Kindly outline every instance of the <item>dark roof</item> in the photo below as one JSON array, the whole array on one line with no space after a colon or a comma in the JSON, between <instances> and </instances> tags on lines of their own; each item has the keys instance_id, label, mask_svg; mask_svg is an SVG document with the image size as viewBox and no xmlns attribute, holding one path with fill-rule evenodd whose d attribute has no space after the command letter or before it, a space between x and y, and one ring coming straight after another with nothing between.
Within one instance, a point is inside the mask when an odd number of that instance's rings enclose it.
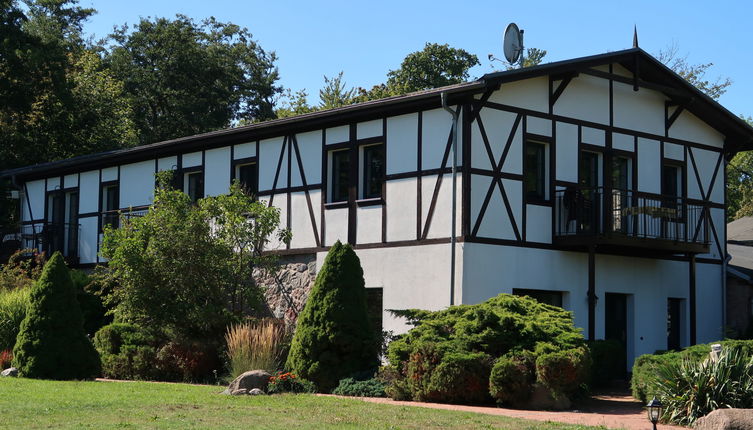
<instances>
[{"instance_id":1,"label":"dark roof","mask_svg":"<svg viewBox=\"0 0 753 430\"><path fill-rule=\"evenodd\" d=\"M482 91L495 88L502 83L548 75L565 77L580 73L594 74L592 67L616 62L632 72L638 70L638 85L663 92L683 105L688 110L727 136L727 152L753 149L753 129L747 123L693 86L667 67L640 48L625 50L555 62L524 68L487 74L475 81L438 88L291 117L184 137L136 147L86 155L64 160L30 166L0 172L0 176L40 177L53 172L67 173L109 164L113 165L178 153L221 146L275 136L283 132L289 133L321 126L331 127L369 116L384 114L394 115L428 105L438 106L440 102L439 93L447 92L451 95L450 102ZM612 77L633 83L633 79L612 75Z\"/></svg>"}]
</instances>

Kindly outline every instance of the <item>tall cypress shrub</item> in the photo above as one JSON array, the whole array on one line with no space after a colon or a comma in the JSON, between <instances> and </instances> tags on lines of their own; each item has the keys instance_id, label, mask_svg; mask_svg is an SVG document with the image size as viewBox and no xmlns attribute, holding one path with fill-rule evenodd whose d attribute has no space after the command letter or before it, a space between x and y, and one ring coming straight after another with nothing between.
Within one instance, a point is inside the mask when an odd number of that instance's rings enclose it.
<instances>
[{"instance_id":1,"label":"tall cypress shrub","mask_svg":"<svg viewBox=\"0 0 753 430\"><path fill-rule=\"evenodd\" d=\"M92 343L87 337L83 328L83 319L70 273L61 254L57 251L46 264L40 277L34 285L30 294L30 302L19 332L14 349L14 363L23 377L47 379L87 379L99 376L101 369L100 358Z\"/></svg>"},{"instance_id":2,"label":"tall cypress shrub","mask_svg":"<svg viewBox=\"0 0 753 430\"><path fill-rule=\"evenodd\" d=\"M343 245L338 241L330 250L320 270L305 306L299 317L286 366L292 372L315 383L321 392L329 392L337 386L340 379L374 368L378 365L378 343L367 316L366 294L360 261L350 245Z\"/></svg>"}]
</instances>

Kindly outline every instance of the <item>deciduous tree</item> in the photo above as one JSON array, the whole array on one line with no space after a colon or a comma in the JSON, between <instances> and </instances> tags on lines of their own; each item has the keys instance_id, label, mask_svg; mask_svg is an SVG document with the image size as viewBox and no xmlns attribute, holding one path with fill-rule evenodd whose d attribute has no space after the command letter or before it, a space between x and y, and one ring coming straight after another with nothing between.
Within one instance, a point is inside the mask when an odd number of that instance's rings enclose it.
<instances>
[{"instance_id":1,"label":"deciduous tree","mask_svg":"<svg viewBox=\"0 0 753 430\"><path fill-rule=\"evenodd\" d=\"M125 88L135 108L134 118L139 134L140 143L144 144L228 127L237 121L253 122L273 118L273 100L282 90L277 84L276 54L264 50L253 38L248 30L231 23L222 23L211 17L198 23L185 15L177 15L175 19L159 18L142 18L139 23L130 28L125 25L117 29L110 37L112 44L105 57L116 76L125 83Z\"/></svg>"}]
</instances>

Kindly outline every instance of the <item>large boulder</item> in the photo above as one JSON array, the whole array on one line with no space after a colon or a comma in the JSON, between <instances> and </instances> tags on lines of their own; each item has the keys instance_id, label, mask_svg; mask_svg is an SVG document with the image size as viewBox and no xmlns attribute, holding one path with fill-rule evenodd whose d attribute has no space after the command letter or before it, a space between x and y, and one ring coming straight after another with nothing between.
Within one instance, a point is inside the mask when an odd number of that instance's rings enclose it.
<instances>
[{"instance_id":1,"label":"large boulder","mask_svg":"<svg viewBox=\"0 0 753 430\"><path fill-rule=\"evenodd\" d=\"M240 375L233 380L225 391L225 393L231 394L239 390L246 390L246 392L250 391L254 389L259 389L266 392L271 374L263 370L251 370L253 371L248 371Z\"/></svg>"},{"instance_id":2,"label":"large boulder","mask_svg":"<svg viewBox=\"0 0 753 430\"><path fill-rule=\"evenodd\" d=\"M694 428L698 430L744 430L753 429L753 409L718 409L695 421Z\"/></svg>"}]
</instances>

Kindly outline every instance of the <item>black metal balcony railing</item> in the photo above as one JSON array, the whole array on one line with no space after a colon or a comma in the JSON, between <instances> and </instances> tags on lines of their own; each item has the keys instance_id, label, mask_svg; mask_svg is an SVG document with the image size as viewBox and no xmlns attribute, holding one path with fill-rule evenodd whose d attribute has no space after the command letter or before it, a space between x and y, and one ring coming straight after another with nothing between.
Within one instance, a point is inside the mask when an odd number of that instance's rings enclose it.
<instances>
[{"instance_id":1,"label":"black metal balcony railing","mask_svg":"<svg viewBox=\"0 0 753 430\"><path fill-rule=\"evenodd\" d=\"M597 187L593 188L571 188L555 191L555 239L567 242L586 244L584 240L571 240L575 238L591 238L591 243L616 244L631 246L641 239L642 246L648 246L659 241L672 242L665 247L666 250L682 252L691 250L684 245L690 245L693 250L700 251L709 244L708 217L704 215L706 208L697 204L690 204L684 197L665 196L625 190Z\"/></svg>"},{"instance_id":2,"label":"black metal balcony railing","mask_svg":"<svg viewBox=\"0 0 753 430\"><path fill-rule=\"evenodd\" d=\"M103 212L101 215L101 225L103 230L106 225L110 225L114 228L118 228L120 226L120 222L121 218L128 219L142 217L148 212L148 207L144 207L128 210L115 210Z\"/></svg>"},{"instance_id":3,"label":"black metal balcony railing","mask_svg":"<svg viewBox=\"0 0 753 430\"><path fill-rule=\"evenodd\" d=\"M45 252L49 255L59 250L69 261L77 261L78 257L78 243L80 224L68 223L36 223L21 226L20 239L20 246L24 249L35 249Z\"/></svg>"}]
</instances>

